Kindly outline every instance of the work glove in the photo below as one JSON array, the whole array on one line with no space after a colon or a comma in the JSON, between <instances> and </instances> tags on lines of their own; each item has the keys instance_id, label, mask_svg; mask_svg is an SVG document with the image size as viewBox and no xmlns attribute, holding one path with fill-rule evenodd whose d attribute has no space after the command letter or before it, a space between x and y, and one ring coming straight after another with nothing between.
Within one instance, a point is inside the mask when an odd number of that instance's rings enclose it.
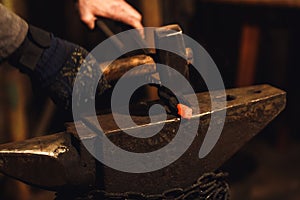
<instances>
[{"instance_id":1,"label":"work glove","mask_svg":"<svg viewBox=\"0 0 300 200\"><path fill-rule=\"evenodd\" d=\"M74 81L79 71L83 72L80 77L85 80L95 78L99 72L100 68L96 60L90 55L88 61L85 59L88 53L85 49L77 45L56 37L52 34L33 26L30 26L26 37L21 46L15 51L13 55L9 57L9 62L16 67L22 72L28 74L32 80L34 86L38 86L41 90L46 91L56 104L67 110L71 110L72 106L72 97ZM110 86L104 77L101 77L97 88L96 97L102 95ZM96 95L91 93L91 96Z\"/></svg>"}]
</instances>

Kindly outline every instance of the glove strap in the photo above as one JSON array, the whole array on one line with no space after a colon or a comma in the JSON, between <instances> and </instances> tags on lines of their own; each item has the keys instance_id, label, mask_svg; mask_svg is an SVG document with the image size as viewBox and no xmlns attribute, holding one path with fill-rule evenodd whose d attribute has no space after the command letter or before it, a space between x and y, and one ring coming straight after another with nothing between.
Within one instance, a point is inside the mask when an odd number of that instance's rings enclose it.
<instances>
[{"instance_id":1,"label":"glove strap","mask_svg":"<svg viewBox=\"0 0 300 200\"><path fill-rule=\"evenodd\" d=\"M25 39L21 45L9 59L9 62L13 65L17 67L23 72L33 72L44 50L50 47L51 41L51 35L50 33L31 25L30 24L29 29L27 35Z\"/></svg>"}]
</instances>

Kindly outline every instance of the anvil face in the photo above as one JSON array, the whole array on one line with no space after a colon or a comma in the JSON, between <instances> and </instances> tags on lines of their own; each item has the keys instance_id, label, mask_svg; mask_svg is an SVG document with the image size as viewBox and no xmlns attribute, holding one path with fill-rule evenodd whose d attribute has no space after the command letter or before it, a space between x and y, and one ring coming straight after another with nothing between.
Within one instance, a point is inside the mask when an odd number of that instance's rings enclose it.
<instances>
[{"instance_id":1,"label":"anvil face","mask_svg":"<svg viewBox=\"0 0 300 200\"><path fill-rule=\"evenodd\" d=\"M225 123L220 137L211 151L204 158L199 158L199 152L205 138L211 118L211 113L220 112L224 110L211 110L211 101L208 91L197 95L199 106L199 113L194 113L192 119L183 122L187 128L195 119L199 122L197 134L188 149L181 157L171 164L161 169L146 173L126 173L111 168L94 159L83 146L82 142L99 142L97 135L96 124L99 122L105 134L115 145L132 152L149 152L154 151L168 144L175 137L178 126L182 120L177 117L170 115L163 122L164 126L160 133L148 138L138 138L130 136L123 132L116 124L111 113L98 116L98 120L94 121L88 117L76 123L85 131L85 137L81 137L81 142L78 138L77 131L73 123L68 124L66 132L42 137L16 143L4 144L0 146L0 170L4 173L30 184L53 190L58 190L68 187L94 187L111 192L119 192L134 191L149 194L155 194L160 193L170 188L179 187L185 188L194 183L197 178L206 172L214 171L218 168L280 113L284 109L286 101L286 92L267 85L249 87L226 90L227 97L226 115ZM148 127L150 132L158 123L150 123L149 116L131 116L137 125L129 128L138 132ZM189 134L189 129L185 128L185 134ZM218 101L218 99L213 99L212 101ZM189 99L188 95L184 98Z\"/></svg>"}]
</instances>

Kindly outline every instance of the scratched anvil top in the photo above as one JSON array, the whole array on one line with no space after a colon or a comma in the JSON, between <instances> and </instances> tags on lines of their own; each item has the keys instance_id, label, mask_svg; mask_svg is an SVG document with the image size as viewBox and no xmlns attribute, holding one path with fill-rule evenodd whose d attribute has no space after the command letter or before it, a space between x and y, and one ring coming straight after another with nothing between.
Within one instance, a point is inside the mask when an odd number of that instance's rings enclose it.
<instances>
[{"instance_id":1,"label":"scratched anvil top","mask_svg":"<svg viewBox=\"0 0 300 200\"><path fill-rule=\"evenodd\" d=\"M226 89L226 97L217 95L212 98L218 105L211 110L211 98L208 92L196 94L199 105L199 112L194 112L191 120L184 120L169 114L165 120L151 122L149 116L132 113L132 119L137 124L124 127L139 134L150 135L159 125L164 124L163 128L159 133L147 138L137 138L123 132L115 123L112 113L100 115L96 118L86 117L80 121L74 122L78 125L76 130L74 123L68 123L65 132L35 138L19 142L4 144L0 144L0 172L20 180L26 183L50 190L59 190L76 187L81 189L90 187L102 189L108 192L125 192L132 191L147 194L159 194L168 189L177 187L184 188L190 186L204 173L216 170L248 141L258 133L284 109L286 102L286 92L268 85L259 85L242 88ZM191 134L189 125L195 121L199 123L198 130L194 139L183 155L166 167L148 173L129 173L116 170L104 165L93 157L82 144L86 141L95 142L102 142L97 140L99 132L97 126L98 122L106 136L116 145L127 151L141 153L154 151L170 143L175 136L180 123L184 124L183 134L187 135ZM212 114L224 111L226 108L226 116L224 126L220 136L211 150L205 157L199 159L199 151L205 138L208 137L207 132ZM217 106L226 99L226 106ZM83 131L82 137L79 141L78 133ZM188 94L184 99L191 100ZM114 113L122 116L124 113ZM188 103L195 105L192 101Z\"/></svg>"},{"instance_id":2,"label":"scratched anvil top","mask_svg":"<svg viewBox=\"0 0 300 200\"><path fill-rule=\"evenodd\" d=\"M220 105L217 109L211 111L211 98L208 92L200 93L197 94L199 108L199 112L193 114L192 119L185 121L186 133L190 135L188 125L192 120L200 120L199 124L198 133L190 147L180 158L170 165L162 169L152 172L139 174L131 173L126 173L115 170L103 165L101 170L103 174L103 184L106 190L113 192L138 191L146 193L159 193L169 188L180 187L186 187L192 184L203 173L216 170L248 141L260 131L284 109L285 105L285 92L268 85L258 85L249 87L226 90L227 105L224 107ZM133 137L123 132L114 121L113 114L108 114L100 115L96 121L90 117L86 117L78 128L84 129L85 133L81 139L91 140L97 136L93 128L87 131L87 127L99 124L104 132L113 143L122 148L131 152L147 152L154 151L168 144L175 136L180 122L180 118L170 115L163 121L164 127L160 133L148 138L139 138ZM205 157L200 159L198 155L210 122L210 117L212 112L219 112L226 108L226 119L222 133L216 144L209 154ZM131 116L136 125L132 127L126 127L137 131L149 131L149 135L158 123L151 123L149 116ZM67 131L72 133L77 132L73 124L67 125ZM216 102L222 101L223 97L216 96L212 100ZM186 99L190 99L187 94ZM193 102L189 102L194 106ZM117 114L122 115L122 113Z\"/></svg>"},{"instance_id":3,"label":"scratched anvil top","mask_svg":"<svg viewBox=\"0 0 300 200\"><path fill-rule=\"evenodd\" d=\"M178 187L185 188L190 186L204 173L216 170L248 141L256 135L284 109L286 102L286 92L268 85L259 85L249 87L226 90L226 97L215 95L212 99L217 104L212 111L211 106L211 98L208 92L196 94L199 105L199 111L193 113L191 120L184 120L169 114L165 120L151 122L149 116L132 113L132 119L136 124L120 129L115 122L112 113L102 114L95 118L91 117L86 117L74 123L68 123L64 132L33 138L28 140L0 145L0 172L29 184L50 190L60 191L69 188L94 188L103 189L108 192L125 192L132 191L147 194L157 194L169 189ZM166 167L148 173L129 173L116 170L104 165L93 157L82 144L88 142L96 146L103 145L98 141L99 131L96 125L99 123L105 135L117 146L130 152L145 153L155 151L169 144L176 136L180 122L183 127L183 134L187 136L191 134L189 126L194 122L198 122L196 135L187 150L176 160ZM206 156L199 158L199 151L208 135L207 131L211 120L217 124L221 121L211 119L214 113L223 112L226 108L226 116L224 126L222 131L216 142ZM124 133L124 129L131 129L137 134L149 135L151 137L139 138ZM164 123L162 130L153 136L153 132ZM173 157L173 153L164 152L168 156ZM220 104L226 100L226 106ZM124 112L114 114L122 116ZM189 95L184 98L190 100ZM145 109L149 105L144 105L144 110ZM196 102L188 102L192 105ZM139 111L141 105L137 105ZM81 141L78 135L80 131ZM76 129L74 124L78 125ZM144 163L136 163L142 165Z\"/></svg>"}]
</instances>

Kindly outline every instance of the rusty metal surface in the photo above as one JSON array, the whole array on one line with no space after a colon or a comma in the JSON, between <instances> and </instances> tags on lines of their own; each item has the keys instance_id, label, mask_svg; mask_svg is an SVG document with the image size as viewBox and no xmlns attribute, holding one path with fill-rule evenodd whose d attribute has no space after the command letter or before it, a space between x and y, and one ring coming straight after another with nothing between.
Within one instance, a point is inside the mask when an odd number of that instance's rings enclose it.
<instances>
[{"instance_id":1,"label":"rusty metal surface","mask_svg":"<svg viewBox=\"0 0 300 200\"><path fill-rule=\"evenodd\" d=\"M227 90L227 112L225 125L220 138L211 152L203 159L198 159L198 152L206 133L210 119L210 114L221 110L210 110L210 98L207 92L197 94L200 107L200 113L194 113L192 120L200 120L198 134L190 147L179 159L167 167L156 171L142 174L137 174L120 172L107 167L96 161L89 155L76 138L76 131L73 124L68 124L66 132L25 141L23 142L0 145L0 171L8 175L33 185L49 189L58 190L68 186L91 187L95 186L110 192L122 192L131 191L142 192L146 194L152 194L160 193L170 188L179 187L183 188L189 186L199 177L206 172L214 171L218 168L280 113L284 109L286 101L286 93L269 85L261 85ZM159 148L168 143L175 135L180 119L173 116L168 116L168 120L164 120L165 126L160 133L150 138L138 139L125 134L116 125L111 114L105 114L97 118L109 139L119 146L130 151L139 152L148 152ZM138 125L130 128L137 131L143 127L149 127L149 132L157 124L151 124L148 116L131 116ZM96 134L90 124L97 123L87 118L81 122L83 127L91 126L91 130L86 133L86 140L93 140ZM214 101L221 101L217 97ZM187 94L184 98L189 99ZM188 127L189 120L186 124Z\"/></svg>"}]
</instances>

